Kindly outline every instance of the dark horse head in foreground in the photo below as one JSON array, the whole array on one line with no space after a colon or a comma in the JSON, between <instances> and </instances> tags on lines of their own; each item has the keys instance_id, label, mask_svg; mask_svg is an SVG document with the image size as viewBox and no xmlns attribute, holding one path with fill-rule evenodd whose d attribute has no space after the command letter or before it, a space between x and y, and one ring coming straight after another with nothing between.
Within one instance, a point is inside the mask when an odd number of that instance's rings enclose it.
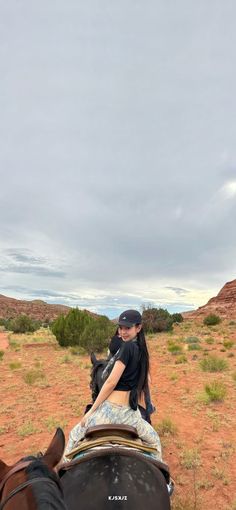
<instances>
[{"instance_id":1,"label":"dark horse head in foreground","mask_svg":"<svg viewBox=\"0 0 236 510\"><path fill-rule=\"evenodd\" d=\"M9 466L0 460L0 510L43 510L47 509L56 510L66 510L60 480L54 470L55 466L59 463L63 454L65 443L64 432L60 429L58 429L45 454L37 457L28 457L18 461L14 466Z\"/></svg>"},{"instance_id":2,"label":"dark horse head in foreground","mask_svg":"<svg viewBox=\"0 0 236 510\"><path fill-rule=\"evenodd\" d=\"M167 487L167 479L160 463L133 449L111 445L108 447L96 447L87 451L69 464L65 465L60 472L62 486L66 503L69 510L170 510L170 499ZM93 353L91 359L93 366L91 374L91 381L92 399L95 400L103 384L101 374L107 364L107 360L97 360Z\"/></svg>"}]
</instances>

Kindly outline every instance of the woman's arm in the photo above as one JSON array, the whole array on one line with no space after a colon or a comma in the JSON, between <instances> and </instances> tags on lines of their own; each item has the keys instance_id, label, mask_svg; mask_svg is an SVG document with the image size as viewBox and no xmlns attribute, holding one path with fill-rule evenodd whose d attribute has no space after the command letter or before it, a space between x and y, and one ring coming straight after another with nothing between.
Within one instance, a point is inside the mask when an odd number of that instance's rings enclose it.
<instances>
[{"instance_id":1,"label":"woman's arm","mask_svg":"<svg viewBox=\"0 0 236 510\"><path fill-rule=\"evenodd\" d=\"M109 376L102 387L96 399L91 408L84 416L82 420L84 424L86 420L99 406L99 405L103 403L112 392L117 384L121 376L125 369L125 364L121 361L119 360L115 362L115 363L110 375Z\"/></svg>"}]
</instances>

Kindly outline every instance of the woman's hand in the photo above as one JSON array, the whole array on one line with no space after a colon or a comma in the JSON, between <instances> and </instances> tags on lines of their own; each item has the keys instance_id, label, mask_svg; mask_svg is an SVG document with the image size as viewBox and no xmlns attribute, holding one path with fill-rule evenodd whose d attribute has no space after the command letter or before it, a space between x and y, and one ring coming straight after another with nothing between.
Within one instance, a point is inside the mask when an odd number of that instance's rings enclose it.
<instances>
[{"instance_id":1,"label":"woman's hand","mask_svg":"<svg viewBox=\"0 0 236 510\"><path fill-rule=\"evenodd\" d=\"M85 427L86 422L87 420L92 414L91 410L89 410L83 417L80 423L81 426L84 427Z\"/></svg>"}]
</instances>

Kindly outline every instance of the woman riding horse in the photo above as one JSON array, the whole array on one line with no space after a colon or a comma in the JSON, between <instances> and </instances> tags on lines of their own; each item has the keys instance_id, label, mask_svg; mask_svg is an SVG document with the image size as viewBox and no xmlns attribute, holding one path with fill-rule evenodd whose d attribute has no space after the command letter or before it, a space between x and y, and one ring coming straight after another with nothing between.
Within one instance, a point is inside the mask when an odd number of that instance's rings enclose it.
<instances>
[{"instance_id":1,"label":"woman riding horse","mask_svg":"<svg viewBox=\"0 0 236 510\"><path fill-rule=\"evenodd\" d=\"M150 424L143 420L140 412L138 408L138 398L148 383L149 361L149 357L145 337L142 326L142 319L140 313L135 310L127 310L120 315L119 320L119 333L122 339L122 344L120 349L116 356L115 362L110 374L103 384L101 390L91 408L84 416L81 421L71 430L67 446L65 452L65 460L70 451L76 447L79 442L84 436L88 427L101 424L123 424L130 425L136 428L140 439L156 449L156 458L161 460L161 446L159 437L157 433Z\"/></svg>"}]
</instances>

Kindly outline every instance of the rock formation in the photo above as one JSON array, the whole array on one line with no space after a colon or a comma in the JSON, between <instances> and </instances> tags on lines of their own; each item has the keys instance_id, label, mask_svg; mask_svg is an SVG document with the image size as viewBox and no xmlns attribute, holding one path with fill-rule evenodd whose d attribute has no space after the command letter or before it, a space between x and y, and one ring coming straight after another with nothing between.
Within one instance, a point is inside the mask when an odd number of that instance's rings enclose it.
<instances>
[{"instance_id":1,"label":"rock formation","mask_svg":"<svg viewBox=\"0 0 236 510\"><path fill-rule=\"evenodd\" d=\"M214 314L218 315L222 318L232 319L236 319L236 279L226 283L220 291L217 296L210 299L206 305L200 307L195 311L186 312L182 314L186 319L204 318L206 316L210 314Z\"/></svg>"}]
</instances>

